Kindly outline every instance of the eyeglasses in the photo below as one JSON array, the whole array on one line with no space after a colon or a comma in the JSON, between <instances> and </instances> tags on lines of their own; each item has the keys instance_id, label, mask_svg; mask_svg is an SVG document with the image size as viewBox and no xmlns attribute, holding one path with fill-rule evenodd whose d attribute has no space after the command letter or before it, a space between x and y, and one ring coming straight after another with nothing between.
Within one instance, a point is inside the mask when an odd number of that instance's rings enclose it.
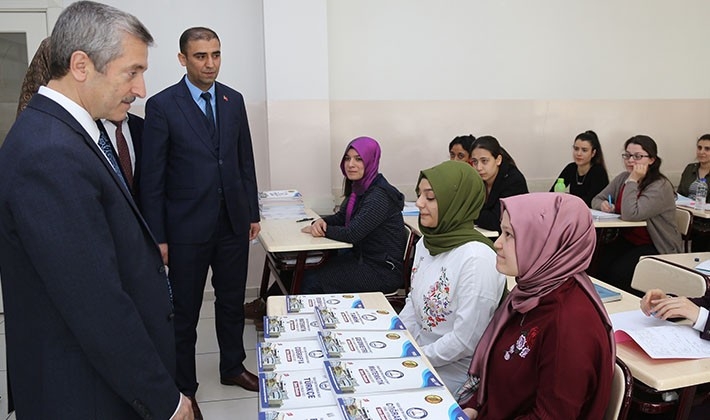
<instances>
[{"instance_id":1,"label":"eyeglasses","mask_svg":"<svg viewBox=\"0 0 710 420\"><path fill-rule=\"evenodd\" d=\"M635 161L638 161L644 158L650 157L650 155L645 155L637 153L636 154L622 153L621 156L623 160L627 160L632 159Z\"/></svg>"}]
</instances>

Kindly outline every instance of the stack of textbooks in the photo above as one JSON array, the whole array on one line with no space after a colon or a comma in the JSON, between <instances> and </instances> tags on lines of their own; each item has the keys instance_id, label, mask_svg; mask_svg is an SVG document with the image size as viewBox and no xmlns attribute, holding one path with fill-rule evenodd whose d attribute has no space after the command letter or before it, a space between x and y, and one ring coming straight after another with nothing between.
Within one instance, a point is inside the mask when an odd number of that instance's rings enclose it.
<instances>
[{"instance_id":1,"label":"stack of textbooks","mask_svg":"<svg viewBox=\"0 0 710 420\"><path fill-rule=\"evenodd\" d=\"M262 220L277 219L298 219L306 217L305 209L301 193L295 190L275 190L273 191L265 191L259 192L259 207Z\"/></svg>"},{"instance_id":2,"label":"stack of textbooks","mask_svg":"<svg viewBox=\"0 0 710 420\"><path fill-rule=\"evenodd\" d=\"M260 384L260 408L259 419L271 420L328 419L337 420L394 419L427 418L431 419L462 420L467 418L444 385L425 361L396 313L389 311L364 308L358 294L330 295L304 295L286 296L287 315L265 317L265 341L257 344L257 360Z\"/></svg>"}]
</instances>

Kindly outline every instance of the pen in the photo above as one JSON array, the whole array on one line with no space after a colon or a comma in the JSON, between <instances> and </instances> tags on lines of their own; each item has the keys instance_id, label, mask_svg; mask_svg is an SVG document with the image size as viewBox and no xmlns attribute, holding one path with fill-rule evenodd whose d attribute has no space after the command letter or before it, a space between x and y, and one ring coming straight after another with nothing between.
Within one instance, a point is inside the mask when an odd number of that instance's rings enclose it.
<instances>
[{"instance_id":1,"label":"pen","mask_svg":"<svg viewBox=\"0 0 710 420\"><path fill-rule=\"evenodd\" d=\"M610 206L613 205L612 200L611 194L609 194L608 197L608 202Z\"/></svg>"},{"instance_id":2,"label":"pen","mask_svg":"<svg viewBox=\"0 0 710 420\"><path fill-rule=\"evenodd\" d=\"M311 217L306 217L308 218L304 218L297 220L296 219L296 223L308 221L312 221L314 219Z\"/></svg>"}]
</instances>

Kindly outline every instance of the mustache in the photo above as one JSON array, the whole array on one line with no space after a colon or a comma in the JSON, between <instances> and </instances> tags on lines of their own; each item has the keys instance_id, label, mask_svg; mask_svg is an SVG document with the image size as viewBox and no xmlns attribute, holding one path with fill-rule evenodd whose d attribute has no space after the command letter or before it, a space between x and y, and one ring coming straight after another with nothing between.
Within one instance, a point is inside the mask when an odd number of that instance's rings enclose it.
<instances>
[{"instance_id":1,"label":"mustache","mask_svg":"<svg viewBox=\"0 0 710 420\"><path fill-rule=\"evenodd\" d=\"M123 103L131 104L136 100L136 96L126 96L128 97L124 97L122 100Z\"/></svg>"}]
</instances>

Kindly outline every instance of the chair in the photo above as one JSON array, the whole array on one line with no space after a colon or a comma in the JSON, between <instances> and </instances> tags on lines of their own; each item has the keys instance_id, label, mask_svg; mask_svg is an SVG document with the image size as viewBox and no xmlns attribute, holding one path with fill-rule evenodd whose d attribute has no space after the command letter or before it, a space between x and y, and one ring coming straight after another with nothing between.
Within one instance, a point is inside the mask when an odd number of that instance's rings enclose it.
<instances>
[{"instance_id":1,"label":"chair","mask_svg":"<svg viewBox=\"0 0 710 420\"><path fill-rule=\"evenodd\" d=\"M684 252L690 252L690 247L689 245L693 221L693 216L692 212L686 209L676 208L676 221L678 230L681 235L684 245Z\"/></svg>"},{"instance_id":2,"label":"chair","mask_svg":"<svg viewBox=\"0 0 710 420\"><path fill-rule=\"evenodd\" d=\"M403 308L410 288L411 272L413 264L415 245L421 236L413 229L409 225L405 224L405 229L407 233L407 240L403 260L403 287L394 292L385 295L385 296L395 310L398 312Z\"/></svg>"},{"instance_id":3,"label":"chair","mask_svg":"<svg viewBox=\"0 0 710 420\"><path fill-rule=\"evenodd\" d=\"M633 379L630 371L623 361L618 358L616 358L613 380L612 379L611 395L607 409L605 413L604 420L624 420L627 418L631 401L633 385Z\"/></svg>"},{"instance_id":4,"label":"chair","mask_svg":"<svg viewBox=\"0 0 710 420\"><path fill-rule=\"evenodd\" d=\"M708 277L695 270L667 261L662 260L654 257L643 257L637 264L635 268L631 283L631 287L642 292L657 288L674 295L695 297L704 295L708 286Z\"/></svg>"}]
</instances>

